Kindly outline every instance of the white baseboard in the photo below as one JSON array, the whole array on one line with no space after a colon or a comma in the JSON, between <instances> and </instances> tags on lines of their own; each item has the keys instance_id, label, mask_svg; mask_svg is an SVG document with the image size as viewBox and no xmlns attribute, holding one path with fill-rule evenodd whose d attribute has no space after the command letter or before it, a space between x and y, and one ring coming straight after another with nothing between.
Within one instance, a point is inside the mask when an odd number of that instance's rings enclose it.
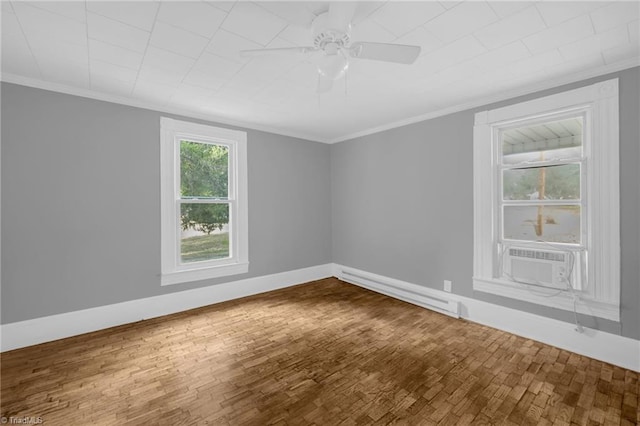
<instances>
[{"instance_id":1,"label":"white baseboard","mask_svg":"<svg viewBox=\"0 0 640 426\"><path fill-rule=\"evenodd\" d=\"M451 298L449 293L446 293L382 276L338 265L334 266L334 275L344 281L417 305L456 318L460 317L459 307L460 305L458 301Z\"/></svg>"},{"instance_id":2,"label":"white baseboard","mask_svg":"<svg viewBox=\"0 0 640 426\"><path fill-rule=\"evenodd\" d=\"M411 301L411 294L432 297L459 302L459 313L462 318L547 344L635 371L640 372L640 341L613 334L586 328L583 333L576 332L574 324L561 321L469 298L375 274L340 265L334 264L333 275L347 282L421 306L420 297L415 297ZM343 272L344 271L375 279L375 286L361 284L349 279ZM396 297L399 293L403 297Z\"/></svg>"},{"instance_id":3,"label":"white baseboard","mask_svg":"<svg viewBox=\"0 0 640 426\"><path fill-rule=\"evenodd\" d=\"M221 302L274 290L333 276L332 263L275 274L245 279L237 281L114 304L0 325L0 351L6 351L60 339L111 327L179 312Z\"/></svg>"},{"instance_id":4,"label":"white baseboard","mask_svg":"<svg viewBox=\"0 0 640 426\"><path fill-rule=\"evenodd\" d=\"M471 321L492 327L629 369L640 372L640 341L596 330L586 329L584 333L576 333L572 324L524 312L382 276L336 264L326 264L307 268L158 296L1 325L0 330L0 351L7 351L142 320L148 319L287 287L332 276L351 281L341 272L345 270L367 277L375 278L376 286L358 284L374 291L425 307L421 296L431 297L458 302L460 316Z\"/></svg>"}]
</instances>

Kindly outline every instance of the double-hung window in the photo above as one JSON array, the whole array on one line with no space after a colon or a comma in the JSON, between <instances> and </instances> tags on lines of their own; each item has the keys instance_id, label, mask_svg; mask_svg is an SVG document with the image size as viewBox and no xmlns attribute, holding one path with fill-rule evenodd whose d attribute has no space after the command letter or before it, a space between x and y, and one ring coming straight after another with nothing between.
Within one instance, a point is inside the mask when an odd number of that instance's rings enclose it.
<instances>
[{"instance_id":1,"label":"double-hung window","mask_svg":"<svg viewBox=\"0 0 640 426\"><path fill-rule=\"evenodd\" d=\"M161 205L162 284L167 285L248 272L248 245L246 143L246 132L237 131L170 119L161 118Z\"/></svg>"},{"instance_id":2,"label":"double-hung window","mask_svg":"<svg viewBox=\"0 0 640 426\"><path fill-rule=\"evenodd\" d=\"M474 136L474 289L562 309L572 310L618 321L620 299L618 125L618 109L617 80L611 80L571 91L476 114Z\"/></svg>"}]
</instances>

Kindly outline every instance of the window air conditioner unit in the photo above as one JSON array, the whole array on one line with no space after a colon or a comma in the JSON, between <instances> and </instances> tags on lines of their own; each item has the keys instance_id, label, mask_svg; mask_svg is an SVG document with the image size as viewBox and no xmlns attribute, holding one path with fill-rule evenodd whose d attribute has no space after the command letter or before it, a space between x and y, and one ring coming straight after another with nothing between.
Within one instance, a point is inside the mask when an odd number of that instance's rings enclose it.
<instances>
[{"instance_id":1,"label":"window air conditioner unit","mask_svg":"<svg viewBox=\"0 0 640 426\"><path fill-rule=\"evenodd\" d=\"M524 248L519 248L509 247L505 255L504 270L504 275L515 282L557 289L567 289L569 285L568 278L570 276L571 264L569 253L560 251L539 250Z\"/></svg>"}]
</instances>

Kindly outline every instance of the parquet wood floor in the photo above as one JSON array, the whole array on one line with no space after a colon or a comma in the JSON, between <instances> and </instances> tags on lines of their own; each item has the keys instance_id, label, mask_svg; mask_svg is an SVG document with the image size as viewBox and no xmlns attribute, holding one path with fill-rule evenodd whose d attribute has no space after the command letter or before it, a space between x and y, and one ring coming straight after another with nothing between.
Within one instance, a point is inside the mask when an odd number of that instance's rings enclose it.
<instances>
[{"instance_id":1,"label":"parquet wood floor","mask_svg":"<svg viewBox=\"0 0 640 426\"><path fill-rule=\"evenodd\" d=\"M639 374L494 329L445 316L341 282L332 278L255 296L4 353L1 358L1 412L4 417L41 417L45 425L203 425L376 425L395 424L418 425L574 425L630 425L640 423L638 408Z\"/></svg>"}]
</instances>

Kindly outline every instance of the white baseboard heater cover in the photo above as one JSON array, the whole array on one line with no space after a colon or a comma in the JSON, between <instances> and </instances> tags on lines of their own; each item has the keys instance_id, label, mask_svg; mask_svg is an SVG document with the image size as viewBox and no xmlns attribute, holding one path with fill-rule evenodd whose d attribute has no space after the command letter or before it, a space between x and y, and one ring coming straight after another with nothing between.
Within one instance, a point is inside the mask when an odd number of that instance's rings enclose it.
<instances>
[{"instance_id":1,"label":"white baseboard heater cover","mask_svg":"<svg viewBox=\"0 0 640 426\"><path fill-rule=\"evenodd\" d=\"M338 278L344 281L367 288L374 291L426 308L455 318L459 318L459 302L454 300L450 300L437 294L428 294L431 289L411 284L396 282L390 280L383 277L351 271L344 268L338 270Z\"/></svg>"}]
</instances>

